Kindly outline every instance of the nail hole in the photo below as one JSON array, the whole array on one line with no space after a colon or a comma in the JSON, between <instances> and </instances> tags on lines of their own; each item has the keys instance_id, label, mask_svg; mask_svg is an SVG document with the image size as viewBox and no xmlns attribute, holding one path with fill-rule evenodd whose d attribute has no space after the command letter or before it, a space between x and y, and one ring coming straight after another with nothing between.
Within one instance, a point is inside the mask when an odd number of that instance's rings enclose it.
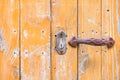
<instances>
[{"instance_id":1,"label":"nail hole","mask_svg":"<svg viewBox=\"0 0 120 80\"><path fill-rule=\"evenodd\" d=\"M96 53L98 52L97 50Z\"/></svg>"},{"instance_id":2,"label":"nail hole","mask_svg":"<svg viewBox=\"0 0 120 80\"><path fill-rule=\"evenodd\" d=\"M102 40L105 40L103 37Z\"/></svg>"},{"instance_id":3,"label":"nail hole","mask_svg":"<svg viewBox=\"0 0 120 80\"><path fill-rule=\"evenodd\" d=\"M108 51L103 51L106 52Z\"/></svg>"},{"instance_id":4,"label":"nail hole","mask_svg":"<svg viewBox=\"0 0 120 80\"><path fill-rule=\"evenodd\" d=\"M84 51L81 52L84 53Z\"/></svg>"},{"instance_id":5,"label":"nail hole","mask_svg":"<svg viewBox=\"0 0 120 80\"><path fill-rule=\"evenodd\" d=\"M13 31L16 32L16 30Z\"/></svg>"},{"instance_id":6,"label":"nail hole","mask_svg":"<svg viewBox=\"0 0 120 80\"><path fill-rule=\"evenodd\" d=\"M27 54L27 52L24 53Z\"/></svg>"},{"instance_id":7,"label":"nail hole","mask_svg":"<svg viewBox=\"0 0 120 80\"><path fill-rule=\"evenodd\" d=\"M107 12L109 12L109 9L107 9Z\"/></svg>"},{"instance_id":8,"label":"nail hole","mask_svg":"<svg viewBox=\"0 0 120 80\"><path fill-rule=\"evenodd\" d=\"M104 33L107 34L107 32Z\"/></svg>"},{"instance_id":9,"label":"nail hole","mask_svg":"<svg viewBox=\"0 0 120 80\"><path fill-rule=\"evenodd\" d=\"M43 29L42 32L43 33L44 33Z\"/></svg>"},{"instance_id":10,"label":"nail hole","mask_svg":"<svg viewBox=\"0 0 120 80\"><path fill-rule=\"evenodd\" d=\"M45 52L42 52L42 56L44 53Z\"/></svg>"},{"instance_id":11,"label":"nail hole","mask_svg":"<svg viewBox=\"0 0 120 80\"><path fill-rule=\"evenodd\" d=\"M57 35L54 36L57 37Z\"/></svg>"},{"instance_id":12,"label":"nail hole","mask_svg":"<svg viewBox=\"0 0 120 80\"><path fill-rule=\"evenodd\" d=\"M94 32L94 30L91 31Z\"/></svg>"},{"instance_id":13,"label":"nail hole","mask_svg":"<svg viewBox=\"0 0 120 80\"><path fill-rule=\"evenodd\" d=\"M66 36L67 38L67 35Z\"/></svg>"},{"instance_id":14,"label":"nail hole","mask_svg":"<svg viewBox=\"0 0 120 80\"><path fill-rule=\"evenodd\" d=\"M82 33L84 33L83 31Z\"/></svg>"},{"instance_id":15,"label":"nail hole","mask_svg":"<svg viewBox=\"0 0 120 80\"><path fill-rule=\"evenodd\" d=\"M13 53L16 54L16 52Z\"/></svg>"}]
</instances>

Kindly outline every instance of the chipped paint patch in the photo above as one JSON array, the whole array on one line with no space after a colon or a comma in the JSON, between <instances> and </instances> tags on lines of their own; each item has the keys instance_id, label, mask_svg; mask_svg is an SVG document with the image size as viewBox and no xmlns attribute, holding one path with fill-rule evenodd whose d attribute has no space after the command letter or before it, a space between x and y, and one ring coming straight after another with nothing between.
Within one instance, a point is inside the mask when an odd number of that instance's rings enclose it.
<instances>
[{"instance_id":1,"label":"chipped paint patch","mask_svg":"<svg viewBox=\"0 0 120 80\"><path fill-rule=\"evenodd\" d=\"M84 73L85 73L85 69L86 71L88 64L87 66L88 62L88 58L89 60L88 54L84 54L82 57L81 61L79 65L79 72Z\"/></svg>"},{"instance_id":2,"label":"chipped paint patch","mask_svg":"<svg viewBox=\"0 0 120 80\"><path fill-rule=\"evenodd\" d=\"M10 3L13 4L14 0L10 0Z\"/></svg>"},{"instance_id":3,"label":"chipped paint patch","mask_svg":"<svg viewBox=\"0 0 120 80\"><path fill-rule=\"evenodd\" d=\"M22 69L22 79L25 79L25 80L37 80L33 77L34 72L33 71L38 70L38 72L36 72L35 74L42 75L42 76L40 76L41 78L40 78L41 80L46 80L46 77L49 76L49 74L50 72L49 71L50 71L49 65L50 66L50 47L49 47L50 46L50 43L47 43L43 45L30 45L30 49L29 48L24 50L24 56L22 58L26 58L27 56L28 60L29 60L29 64L32 66L29 66L28 68L29 68L29 71L30 73L29 74L26 74L26 72L24 72L24 67L27 67L24 65L25 64L24 61L22 61L22 66L21 66L21 69ZM36 63L36 60L33 58L36 57L36 56L39 57L41 62L39 63L39 61L37 61L38 63ZM39 68L36 69L36 68L34 68L35 67L34 65L39 66ZM31 64L36 63L37 64L31 65ZM47 67L46 64L49 64ZM32 50L29 50L32 49Z\"/></svg>"},{"instance_id":4,"label":"chipped paint patch","mask_svg":"<svg viewBox=\"0 0 120 80\"><path fill-rule=\"evenodd\" d=\"M29 31L25 30L23 32L25 38L29 37L28 36L28 32Z\"/></svg>"},{"instance_id":5,"label":"chipped paint patch","mask_svg":"<svg viewBox=\"0 0 120 80\"><path fill-rule=\"evenodd\" d=\"M4 31L0 30L0 51L2 51L6 49L6 45L4 40L3 37L3 32Z\"/></svg>"},{"instance_id":6,"label":"chipped paint patch","mask_svg":"<svg viewBox=\"0 0 120 80\"><path fill-rule=\"evenodd\" d=\"M46 19L50 19L50 10L47 8L43 8L43 6L49 6L51 5L46 5L45 1L37 2L39 3L34 3L34 0L33 2L27 3L25 7L27 11L25 11L24 16L25 14L24 18L25 17L27 23L32 26L37 27L38 27L38 25ZM34 8L35 12L33 12L33 10ZM28 13L29 13L29 14L28 15Z\"/></svg>"},{"instance_id":7,"label":"chipped paint patch","mask_svg":"<svg viewBox=\"0 0 120 80\"><path fill-rule=\"evenodd\" d=\"M13 75L15 79L17 78L18 80L19 76L19 67L17 66L13 66Z\"/></svg>"},{"instance_id":8,"label":"chipped paint patch","mask_svg":"<svg viewBox=\"0 0 120 80\"><path fill-rule=\"evenodd\" d=\"M96 21L90 18L88 18L88 22L89 22L96 26L101 26L101 24L96 22Z\"/></svg>"}]
</instances>

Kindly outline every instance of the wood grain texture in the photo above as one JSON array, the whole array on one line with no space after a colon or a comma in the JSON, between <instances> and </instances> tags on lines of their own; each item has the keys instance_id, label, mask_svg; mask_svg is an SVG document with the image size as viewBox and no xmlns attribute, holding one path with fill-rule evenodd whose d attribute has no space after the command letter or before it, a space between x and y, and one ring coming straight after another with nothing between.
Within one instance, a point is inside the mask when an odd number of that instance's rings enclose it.
<instances>
[{"instance_id":1,"label":"wood grain texture","mask_svg":"<svg viewBox=\"0 0 120 80\"><path fill-rule=\"evenodd\" d=\"M81 38L101 38L101 23L102 25L101 16L101 0L79 0L78 3L78 37ZM78 79L81 80L101 80L101 47L98 47L86 45L79 45L78 56Z\"/></svg>"},{"instance_id":2,"label":"wood grain texture","mask_svg":"<svg viewBox=\"0 0 120 80\"><path fill-rule=\"evenodd\" d=\"M19 80L19 0L11 1L13 0L0 0L0 80Z\"/></svg>"},{"instance_id":3,"label":"wood grain texture","mask_svg":"<svg viewBox=\"0 0 120 80\"><path fill-rule=\"evenodd\" d=\"M21 0L21 71L22 80L50 80L50 1L48 0Z\"/></svg>"},{"instance_id":4,"label":"wood grain texture","mask_svg":"<svg viewBox=\"0 0 120 80\"><path fill-rule=\"evenodd\" d=\"M68 44L68 39L69 41L72 36L76 36L77 34L77 0L53 0L51 1L52 5L52 80L76 80L77 78L77 49L75 49L71 47L67 44L67 51L64 55L59 55L55 49L55 35L59 30L63 30L67 35L67 42Z\"/></svg>"},{"instance_id":5,"label":"wood grain texture","mask_svg":"<svg viewBox=\"0 0 120 80\"><path fill-rule=\"evenodd\" d=\"M113 51L114 49L115 48L109 49L106 47L102 47L102 80L114 80L114 69L115 71L114 67L115 63L114 65L114 56L115 58L114 53ZM107 1L109 0L102 0L102 37L104 38L109 36L113 36L113 35L112 31L113 32L112 28L113 30L112 17L113 19L112 15L113 11L112 13L112 4L113 6L112 0Z\"/></svg>"},{"instance_id":6,"label":"wood grain texture","mask_svg":"<svg viewBox=\"0 0 120 80\"><path fill-rule=\"evenodd\" d=\"M109 36L113 36L113 39L114 37L116 43L115 43L114 47L109 50L107 48L103 47L102 50L102 80L120 80L120 58L119 60L120 56L119 54L120 52L120 42L119 44L120 38L119 34L120 30L120 24L119 26L120 22L120 4L119 6L120 0L113 0L105 1L103 0L102 7L102 20L103 24L101 25L103 25L102 29L103 27L102 33L103 37Z\"/></svg>"},{"instance_id":7,"label":"wood grain texture","mask_svg":"<svg viewBox=\"0 0 120 80\"><path fill-rule=\"evenodd\" d=\"M115 24L114 27L114 37L116 41L116 45L114 49L115 53L115 57L116 63L115 61L116 67L116 76L114 77L118 80L120 80L120 0L116 0L116 2L114 2L114 7L113 14L115 15L112 15L114 19L113 21L114 21L112 24L114 23ZM116 10L116 14L115 12ZM115 0L113 0L113 1L114 1ZM116 77L117 77L118 78L116 78Z\"/></svg>"},{"instance_id":8,"label":"wood grain texture","mask_svg":"<svg viewBox=\"0 0 120 80\"><path fill-rule=\"evenodd\" d=\"M120 0L0 0L0 80L120 80ZM68 41L74 36L76 36L79 38L106 38L111 35L115 41L115 45L109 49L105 46L100 47L98 46L93 46L82 44L80 44L77 48L73 48L68 45ZM55 49L55 39L56 41L55 35L59 30L63 30L67 35L66 41L67 45L67 52L63 55L59 55Z\"/></svg>"}]
</instances>

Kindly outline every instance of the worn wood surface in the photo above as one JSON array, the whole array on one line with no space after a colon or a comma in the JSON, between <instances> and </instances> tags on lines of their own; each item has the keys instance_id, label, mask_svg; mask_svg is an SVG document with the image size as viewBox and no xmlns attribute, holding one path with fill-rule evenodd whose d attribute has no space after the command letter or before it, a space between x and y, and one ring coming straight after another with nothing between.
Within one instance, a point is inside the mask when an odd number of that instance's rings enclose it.
<instances>
[{"instance_id":1,"label":"worn wood surface","mask_svg":"<svg viewBox=\"0 0 120 80\"><path fill-rule=\"evenodd\" d=\"M24 80L50 80L50 1L48 0L21 0L21 79Z\"/></svg>"},{"instance_id":2,"label":"worn wood surface","mask_svg":"<svg viewBox=\"0 0 120 80\"><path fill-rule=\"evenodd\" d=\"M57 31L62 30L67 34L67 42L69 41L72 36L77 35L77 0L53 0L51 1L52 7L51 6L52 10L52 13L51 11L52 15L52 80L76 80L77 78L77 49L74 49L67 44L67 51L64 55L60 55L56 52L55 47L55 33L56 35Z\"/></svg>"},{"instance_id":3,"label":"worn wood surface","mask_svg":"<svg viewBox=\"0 0 120 80\"><path fill-rule=\"evenodd\" d=\"M102 36L105 37L109 36L113 36L113 38L114 38L116 42L114 47L113 48L109 50L105 47L102 48L102 80L120 80L120 70L119 65L120 67L120 61L119 63L120 59L119 60L120 56L119 54L120 52L119 50L120 46L119 40L120 40L119 32L120 24L119 26L120 22L120 4L119 6L120 0L116 0L115 2L115 0L105 1L103 0L102 7Z\"/></svg>"},{"instance_id":4,"label":"worn wood surface","mask_svg":"<svg viewBox=\"0 0 120 80\"><path fill-rule=\"evenodd\" d=\"M0 0L0 80L19 80L19 2L18 0L14 1L6 0Z\"/></svg>"},{"instance_id":5,"label":"worn wood surface","mask_svg":"<svg viewBox=\"0 0 120 80\"><path fill-rule=\"evenodd\" d=\"M108 48L104 46L103 48L102 46L102 80L112 80L116 77L113 76L117 73L114 74L114 72L116 72L114 68L115 68L114 59L115 55L114 57L114 51L113 53L114 48L113 48L110 50L106 49ZM113 27L112 20L113 16L112 18L113 11L112 13L113 10L112 9L113 5L112 7L113 3L112 5L112 0L108 1L102 0L102 36L103 38L109 36L113 36L114 38L113 33ZM117 80L116 78L115 80Z\"/></svg>"},{"instance_id":6,"label":"worn wood surface","mask_svg":"<svg viewBox=\"0 0 120 80\"><path fill-rule=\"evenodd\" d=\"M120 80L120 0L0 0L0 80ZM87 45L83 44L78 46L77 48L73 48L68 45L68 41L74 36L76 36L79 38L105 38L109 36L113 37L115 40L115 45L110 50L105 46L99 47ZM55 49L55 35L59 30L63 30L67 35L67 52L63 55L59 55Z\"/></svg>"},{"instance_id":7,"label":"worn wood surface","mask_svg":"<svg viewBox=\"0 0 120 80\"><path fill-rule=\"evenodd\" d=\"M79 22L78 27L78 37L83 38L100 38L101 36L101 0L79 0L78 7L79 13L78 11L79 18L78 16L79 21L77 22ZM101 80L101 47L90 46L86 45L80 45L78 49L79 49L78 52L78 68L79 80Z\"/></svg>"}]
</instances>

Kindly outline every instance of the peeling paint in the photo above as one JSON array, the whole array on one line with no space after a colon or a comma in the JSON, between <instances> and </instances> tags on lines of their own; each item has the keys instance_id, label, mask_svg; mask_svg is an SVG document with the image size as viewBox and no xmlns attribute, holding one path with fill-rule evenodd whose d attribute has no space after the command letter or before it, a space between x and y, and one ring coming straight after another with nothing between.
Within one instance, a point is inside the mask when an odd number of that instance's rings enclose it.
<instances>
[{"instance_id":1,"label":"peeling paint","mask_svg":"<svg viewBox=\"0 0 120 80\"><path fill-rule=\"evenodd\" d=\"M0 30L0 51L2 51L6 49L6 45L4 40L3 37L3 32L4 31Z\"/></svg>"},{"instance_id":2,"label":"peeling paint","mask_svg":"<svg viewBox=\"0 0 120 80\"><path fill-rule=\"evenodd\" d=\"M66 70L67 66L65 61L67 61L67 57L65 56L59 56L59 54L56 58L56 68L55 73L56 71L55 76L55 80L59 80L60 76L62 80L63 77L66 77L67 73L66 75Z\"/></svg>"},{"instance_id":3,"label":"peeling paint","mask_svg":"<svg viewBox=\"0 0 120 80\"><path fill-rule=\"evenodd\" d=\"M10 0L11 4L13 4L14 0Z\"/></svg>"},{"instance_id":4,"label":"peeling paint","mask_svg":"<svg viewBox=\"0 0 120 80\"><path fill-rule=\"evenodd\" d=\"M49 6L50 8L50 4L46 5L45 1L42 1L34 4L34 2L27 3L25 9L26 7L27 12L26 10L24 14L25 16L24 17L26 18L26 22L30 25L33 26L37 26L38 28L38 25L46 19L50 19L50 9L44 7L43 9L43 6ZM35 12L33 12L33 9L35 9ZM29 13L29 14L28 15L28 13Z\"/></svg>"},{"instance_id":5,"label":"peeling paint","mask_svg":"<svg viewBox=\"0 0 120 80\"><path fill-rule=\"evenodd\" d=\"M90 18L88 18L88 22L89 22L96 26L101 26L101 24L96 22L96 21Z\"/></svg>"},{"instance_id":6,"label":"peeling paint","mask_svg":"<svg viewBox=\"0 0 120 80\"><path fill-rule=\"evenodd\" d=\"M25 30L23 32L25 38L29 37L28 36L28 32L29 31Z\"/></svg>"},{"instance_id":7,"label":"peeling paint","mask_svg":"<svg viewBox=\"0 0 120 80\"><path fill-rule=\"evenodd\" d=\"M88 58L89 60L88 54L84 54L82 57L81 61L79 65L79 72L84 73L88 65ZM87 64L87 65L86 66L86 64Z\"/></svg>"},{"instance_id":8,"label":"peeling paint","mask_svg":"<svg viewBox=\"0 0 120 80\"><path fill-rule=\"evenodd\" d=\"M13 66L13 75L15 79L18 78L19 78L19 67L15 66Z\"/></svg>"},{"instance_id":9,"label":"peeling paint","mask_svg":"<svg viewBox=\"0 0 120 80\"><path fill-rule=\"evenodd\" d=\"M49 48L50 44L49 41L47 44L41 45L31 45L30 49L31 48L33 48L31 52L29 49L25 49L24 52L24 56L21 58L26 58L27 57L29 61L29 64L32 66L27 67L29 68L29 73L30 71L29 75L26 75L26 74L23 69L25 69L23 68L27 66L24 66L24 61L22 61L22 67L21 65L22 73L22 78L24 79L31 80L35 80L35 78L33 76L35 70L36 70L33 65L31 65L32 64L36 62L36 60L35 59L31 59L35 56L40 57L41 64L40 62L40 64L36 63L38 64L34 64L34 65L39 66L40 66L37 70L39 71L34 74L42 75L41 77L40 75L40 80L46 80L46 77L48 77L50 72L49 73L50 69L49 67L50 65L50 46ZM49 64L47 67L46 64Z\"/></svg>"}]
</instances>

